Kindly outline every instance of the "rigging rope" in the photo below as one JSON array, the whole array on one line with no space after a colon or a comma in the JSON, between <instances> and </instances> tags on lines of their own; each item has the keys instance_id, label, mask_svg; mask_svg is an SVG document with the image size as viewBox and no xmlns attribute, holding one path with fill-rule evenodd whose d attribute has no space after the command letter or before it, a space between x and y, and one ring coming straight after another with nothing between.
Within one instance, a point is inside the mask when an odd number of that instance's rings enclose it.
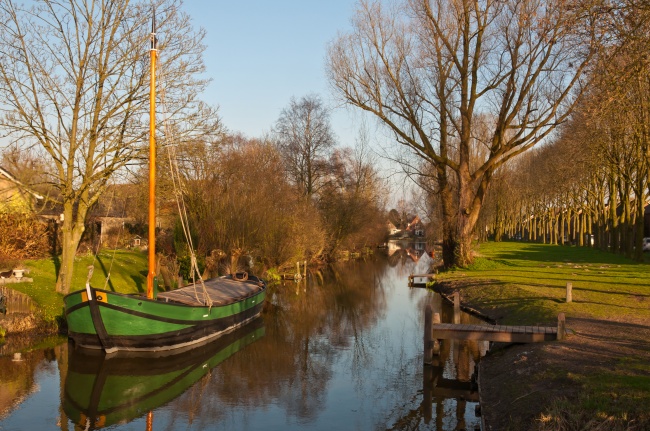
<instances>
[{"instance_id":1,"label":"rigging rope","mask_svg":"<svg viewBox=\"0 0 650 431\"><path fill-rule=\"evenodd\" d=\"M168 119L169 115L166 108L165 89L164 85L161 85L160 95L163 118L165 148L166 148L173 188L182 228L189 250L191 267L190 272L194 289L195 299L200 303L199 294L197 291L197 280L195 275L198 275L198 279L203 291L203 303L211 307L213 303L208 293L199 270L189 226L189 219L187 210L182 193L182 180L179 167L174 136L174 131L170 125ZM159 82L163 82L164 71L162 69L159 74Z\"/></svg>"},{"instance_id":2,"label":"rigging rope","mask_svg":"<svg viewBox=\"0 0 650 431\"><path fill-rule=\"evenodd\" d=\"M122 237L124 230L124 222L122 222L122 228L123 229L119 230L118 237L113 248L113 252L111 258L108 270L106 274L104 286L104 290L106 290L110 281L111 272L113 264L114 263L118 245ZM93 260L89 268L94 268L94 263L98 260L98 256L102 243L101 239L102 235L101 230L103 226L100 225L100 240L95 247L95 251L93 256ZM108 218L112 208L113 203L115 196L115 188L113 188L113 192L109 201L106 211L105 217ZM125 208L123 208L123 217L125 214ZM90 278L88 278L87 283L90 283ZM90 272L90 276L92 276L92 269Z\"/></svg>"}]
</instances>

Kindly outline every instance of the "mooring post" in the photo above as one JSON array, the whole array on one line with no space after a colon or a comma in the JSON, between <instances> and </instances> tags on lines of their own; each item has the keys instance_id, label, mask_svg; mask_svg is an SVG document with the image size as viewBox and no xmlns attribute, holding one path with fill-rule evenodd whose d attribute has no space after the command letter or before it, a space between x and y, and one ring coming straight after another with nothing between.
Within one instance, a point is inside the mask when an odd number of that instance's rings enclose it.
<instances>
[{"instance_id":1,"label":"mooring post","mask_svg":"<svg viewBox=\"0 0 650 431\"><path fill-rule=\"evenodd\" d=\"M437 356L438 355L440 354L440 341L436 338L432 336L433 338L433 354ZM434 313L433 320L433 324L440 324L441 322L441 317L439 313Z\"/></svg>"},{"instance_id":2,"label":"mooring post","mask_svg":"<svg viewBox=\"0 0 650 431\"><path fill-rule=\"evenodd\" d=\"M297 264L297 271L294 276L294 280L300 280L302 278L300 268L300 261L297 261L296 266Z\"/></svg>"},{"instance_id":3,"label":"mooring post","mask_svg":"<svg viewBox=\"0 0 650 431\"><path fill-rule=\"evenodd\" d=\"M430 365L432 361L433 350L432 331L432 318L433 310L430 304L426 306L424 316L425 320L424 325L424 334L423 338L424 344L424 365Z\"/></svg>"},{"instance_id":4,"label":"mooring post","mask_svg":"<svg viewBox=\"0 0 650 431\"><path fill-rule=\"evenodd\" d=\"M566 303L571 303L572 301L572 284L571 282L567 282L566 285Z\"/></svg>"},{"instance_id":5,"label":"mooring post","mask_svg":"<svg viewBox=\"0 0 650 431\"><path fill-rule=\"evenodd\" d=\"M429 423L432 419L433 387L433 371L434 367L428 366L424 367L423 374L423 393L422 410L424 418L425 423Z\"/></svg>"},{"instance_id":6,"label":"mooring post","mask_svg":"<svg viewBox=\"0 0 650 431\"><path fill-rule=\"evenodd\" d=\"M461 319L460 310L460 296L458 291L453 292L454 312L454 323L456 324L460 324Z\"/></svg>"},{"instance_id":7,"label":"mooring post","mask_svg":"<svg viewBox=\"0 0 650 431\"><path fill-rule=\"evenodd\" d=\"M565 319L565 314L563 313L559 313L558 315L557 332L557 340L563 340L566 338Z\"/></svg>"}]
</instances>

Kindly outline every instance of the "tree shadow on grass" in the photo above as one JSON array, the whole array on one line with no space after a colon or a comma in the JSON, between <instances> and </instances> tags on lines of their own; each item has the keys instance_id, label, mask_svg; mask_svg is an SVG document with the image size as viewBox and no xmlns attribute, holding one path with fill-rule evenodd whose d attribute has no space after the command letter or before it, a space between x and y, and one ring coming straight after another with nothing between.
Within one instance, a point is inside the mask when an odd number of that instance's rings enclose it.
<instances>
[{"instance_id":1,"label":"tree shadow on grass","mask_svg":"<svg viewBox=\"0 0 650 431\"><path fill-rule=\"evenodd\" d=\"M52 261L54 265L55 271L55 275L58 277L60 271L61 265L61 260L59 256L60 255L53 255L52 257Z\"/></svg>"},{"instance_id":2,"label":"tree shadow on grass","mask_svg":"<svg viewBox=\"0 0 650 431\"><path fill-rule=\"evenodd\" d=\"M142 277L140 277L132 275L131 277L135 284L136 288L139 293L144 293L144 283ZM145 271L141 271L140 274L146 277L147 272Z\"/></svg>"},{"instance_id":3,"label":"tree shadow on grass","mask_svg":"<svg viewBox=\"0 0 650 431\"><path fill-rule=\"evenodd\" d=\"M104 275L105 279L107 279L108 283L107 283L109 288L112 292L116 292L114 287L111 279L110 279L108 271L102 260L101 256L97 255L96 260L98 261Z\"/></svg>"}]
</instances>

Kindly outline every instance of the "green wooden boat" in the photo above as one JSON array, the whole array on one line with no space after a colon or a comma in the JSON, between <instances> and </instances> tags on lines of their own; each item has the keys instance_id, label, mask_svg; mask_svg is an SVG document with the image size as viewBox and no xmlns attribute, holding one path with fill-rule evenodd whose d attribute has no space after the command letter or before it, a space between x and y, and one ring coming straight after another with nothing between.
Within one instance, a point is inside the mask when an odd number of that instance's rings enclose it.
<instances>
[{"instance_id":1,"label":"green wooden boat","mask_svg":"<svg viewBox=\"0 0 650 431\"><path fill-rule=\"evenodd\" d=\"M177 290L156 295L154 287L156 283L155 228L156 224L155 203L155 165L156 154L155 131L155 70L157 55L157 41L154 16L151 35L150 135L149 195L148 272L146 297L121 294L91 287L88 281L85 288L71 293L64 297L65 313L68 325L68 334L77 346L103 350L108 353L123 352L159 352L184 348L206 342L247 322L261 313L265 298L266 284L259 278L243 273L197 282Z\"/></svg>"},{"instance_id":2,"label":"green wooden boat","mask_svg":"<svg viewBox=\"0 0 650 431\"><path fill-rule=\"evenodd\" d=\"M193 284L174 291L159 293L155 299L134 295L127 295L90 287L70 294L64 297L65 310L68 327L68 335L78 348L103 349L106 353L124 352L158 353L205 343L252 320L261 313L265 299L266 284L256 277L250 275L246 281L236 281L231 277L222 277L205 281L203 286Z\"/></svg>"},{"instance_id":3,"label":"green wooden boat","mask_svg":"<svg viewBox=\"0 0 650 431\"><path fill-rule=\"evenodd\" d=\"M158 358L154 361L144 357L118 356L107 358L99 351L77 350L70 346L68 360L69 364L64 387L63 409L69 419L84 429L96 429L130 421L139 418L177 398L201 378L225 360L263 336L265 332L261 318L223 336L214 342L189 350Z\"/></svg>"}]
</instances>

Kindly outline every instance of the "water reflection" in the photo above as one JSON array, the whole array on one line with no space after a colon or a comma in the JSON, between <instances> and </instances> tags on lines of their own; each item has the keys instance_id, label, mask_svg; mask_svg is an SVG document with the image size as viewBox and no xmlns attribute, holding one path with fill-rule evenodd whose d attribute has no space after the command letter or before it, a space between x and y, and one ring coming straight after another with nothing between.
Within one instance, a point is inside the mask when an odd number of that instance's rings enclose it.
<instances>
[{"instance_id":1,"label":"water reflection","mask_svg":"<svg viewBox=\"0 0 650 431\"><path fill-rule=\"evenodd\" d=\"M487 346L471 342L443 342L437 366L424 368L422 338L425 306L430 303L445 321L453 321L453 310L439 296L425 289L408 287L408 274L427 272L432 261L429 253L422 253L417 260L400 251L399 259L391 260L396 254L375 257L367 262L360 261L344 263L316 272L299 282L289 281L270 287L262 318L264 335L248 339L258 329L245 327L241 351L223 349L235 342L221 340L214 344L212 352L193 351L172 360L99 360L67 351L67 343L54 349L57 366L42 374L43 354L33 356L36 365L25 366L24 392L7 394L7 398L19 399L13 411L0 418L0 427L3 431L29 429L32 422L49 424L38 428L63 430L108 427L112 429L199 430L285 430L289 429L358 430L474 429L481 421L474 414L476 392L471 382L474 365L485 352ZM60 402L52 407L53 391L62 393ZM12 378L0 372L0 388ZM462 315L462 323L472 323L474 317ZM148 411L153 411L153 418L147 421Z\"/></svg>"},{"instance_id":2,"label":"water reflection","mask_svg":"<svg viewBox=\"0 0 650 431\"><path fill-rule=\"evenodd\" d=\"M69 419L76 424L75 429L91 430L129 421L142 416L178 397L223 361L264 335L264 329L261 318L245 326L223 336L209 344L180 353L158 358L136 358L122 357L106 358L100 353L94 354L86 350L69 349L68 369L64 385L63 409Z\"/></svg>"}]
</instances>

